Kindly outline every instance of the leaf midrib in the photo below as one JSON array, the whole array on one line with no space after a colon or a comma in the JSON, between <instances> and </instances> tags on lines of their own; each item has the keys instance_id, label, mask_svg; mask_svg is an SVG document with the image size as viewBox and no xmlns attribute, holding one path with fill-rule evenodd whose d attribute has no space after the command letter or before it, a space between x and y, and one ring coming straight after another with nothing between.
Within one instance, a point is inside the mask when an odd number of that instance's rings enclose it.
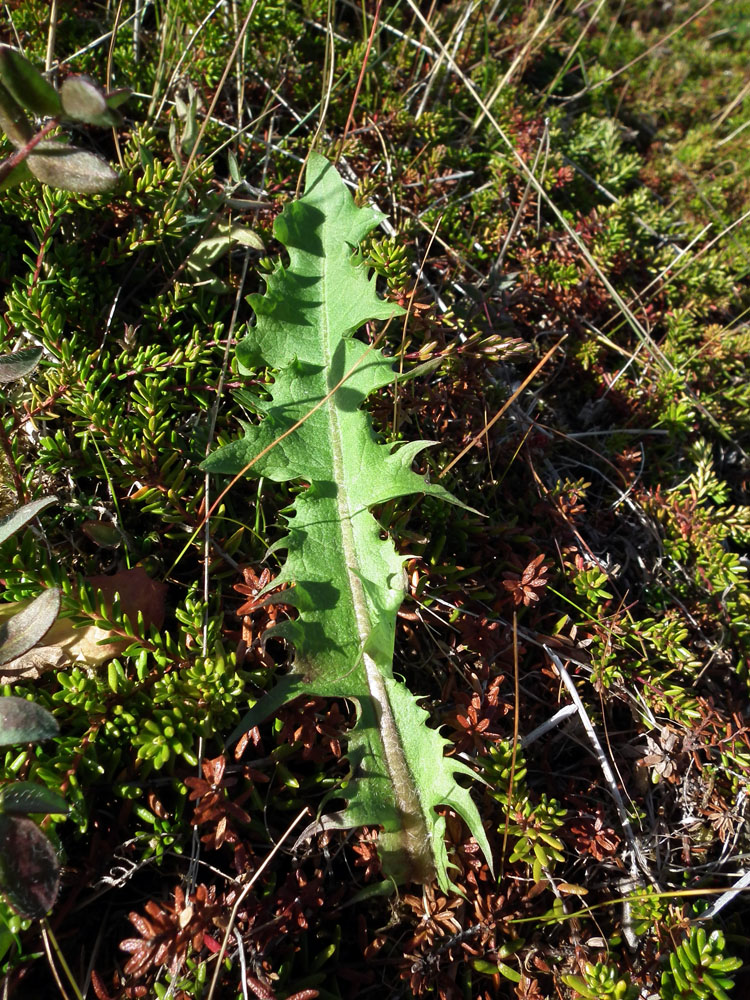
<instances>
[{"instance_id":1,"label":"leaf midrib","mask_svg":"<svg viewBox=\"0 0 750 1000\"><path fill-rule=\"evenodd\" d=\"M403 815L413 820L418 817L420 825L424 828L424 843L428 842L429 834L417 787L408 765L382 672L374 658L366 651L365 646L373 627L361 578L355 571L360 564L353 523L344 456L344 436L334 391L327 400L327 410L331 437L332 479L337 486L336 501L345 566L357 627L360 653L364 667L367 685L377 715L378 731L383 750L383 766L390 776L396 803ZM322 337L326 373L332 372L332 327L329 309L333 299L329 282L329 260L336 257L328 252L323 259L323 276L324 328ZM410 853L406 832L404 838L405 849ZM327 391L334 387L327 385Z\"/></svg>"}]
</instances>

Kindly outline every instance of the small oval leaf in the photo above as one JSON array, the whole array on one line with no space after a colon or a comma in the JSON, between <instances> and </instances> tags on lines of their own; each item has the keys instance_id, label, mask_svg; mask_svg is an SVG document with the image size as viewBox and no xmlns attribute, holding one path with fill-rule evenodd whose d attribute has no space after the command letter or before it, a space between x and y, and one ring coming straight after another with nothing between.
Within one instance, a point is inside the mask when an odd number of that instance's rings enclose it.
<instances>
[{"instance_id":1,"label":"small oval leaf","mask_svg":"<svg viewBox=\"0 0 750 1000\"><path fill-rule=\"evenodd\" d=\"M58 115L62 109L60 98L56 91L31 63L16 50L6 45L0 45L0 80L18 104L35 115L41 117Z\"/></svg>"},{"instance_id":2,"label":"small oval leaf","mask_svg":"<svg viewBox=\"0 0 750 1000\"><path fill-rule=\"evenodd\" d=\"M27 814L31 813L52 814L67 814L68 806L64 798L54 791L43 785L26 781L17 781L0 789L0 812L8 814Z\"/></svg>"},{"instance_id":3,"label":"small oval leaf","mask_svg":"<svg viewBox=\"0 0 750 1000\"><path fill-rule=\"evenodd\" d=\"M236 225L231 227L230 234L232 239L241 244L265 253L265 246L260 236L252 230L242 226Z\"/></svg>"},{"instance_id":4,"label":"small oval leaf","mask_svg":"<svg viewBox=\"0 0 750 1000\"><path fill-rule=\"evenodd\" d=\"M517 971L503 962L498 962L498 971L509 980L516 983L520 983L521 979L521 974Z\"/></svg>"},{"instance_id":5,"label":"small oval leaf","mask_svg":"<svg viewBox=\"0 0 750 1000\"><path fill-rule=\"evenodd\" d=\"M588 895L588 889L578 884L566 883L563 882L558 884L558 891L562 894L575 894L581 896Z\"/></svg>"},{"instance_id":6,"label":"small oval leaf","mask_svg":"<svg viewBox=\"0 0 750 1000\"><path fill-rule=\"evenodd\" d=\"M6 355L0 356L0 383L4 384L21 378L33 371L43 354L42 348L25 348Z\"/></svg>"},{"instance_id":7,"label":"small oval leaf","mask_svg":"<svg viewBox=\"0 0 750 1000\"><path fill-rule=\"evenodd\" d=\"M0 664L4 664L21 656L39 642L55 622L60 608L60 591L56 588L50 588L44 591L29 604L7 621L0 624Z\"/></svg>"},{"instance_id":8,"label":"small oval leaf","mask_svg":"<svg viewBox=\"0 0 750 1000\"><path fill-rule=\"evenodd\" d=\"M186 265L187 270L200 274L207 267L215 263L230 249L232 242L229 235L224 234L207 238L198 243L187 258Z\"/></svg>"},{"instance_id":9,"label":"small oval leaf","mask_svg":"<svg viewBox=\"0 0 750 1000\"><path fill-rule=\"evenodd\" d=\"M114 549L119 547L122 543L123 538L121 533L117 526L109 522L103 521L90 520L82 523L81 528L84 533L95 544L101 547Z\"/></svg>"},{"instance_id":10,"label":"small oval leaf","mask_svg":"<svg viewBox=\"0 0 750 1000\"><path fill-rule=\"evenodd\" d=\"M93 80L86 76L69 76L63 83L61 89L62 106L66 117L86 123L105 127L119 124L119 116L109 108L103 91Z\"/></svg>"},{"instance_id":11,"label":"small oval leaf","mask_svg":"<svg viewBox=\"0 0 750 1000\"><path fill-rule=\"evenodd\" d=\"M560 977L564 983L587 1000L597 1000L597 995L591 991L586 983L581 977L569 974L565 974Z\"/></svg>"},{"instance_id":12,"label":"small oval leaf","mask_svg":"<svg viewBox=\"0 0 750 1000\"><path fill-rule=\"evenodd\" d=\"M4 86L0 82L0 126L14 146L23 147L34 136L34 131L23 110Z\"/></svg>"},{"instance_id":13,"label":"small oval leaf","mask_svg":"<svg viewBox=\"0 0 750 1000\"><path fill-rule=\"evenodd\" d=\"M42 143L36 146L34 152L28 156L29 168L37 179L56 188L85 194L100 193L108 190L116 183L118 176L104 159L90 152L55 142Z\"/></svg>"},{"instance_id":14,"label":"small oval leaf","mask_svg":"<svg viewBox=\"0 0 750 1000\"><path fill-rule=\"evenodd\" d=\"M26 817L0 816L0 886L14 910L22 916L35 919L43 917L54 905L59 890L59 865L56 853L48 838L34 822Z\"/></svg>"},{"instance_id":15,"label":"small oval leaf","mask_svg":"<svg viewBox=\"0 0 750 1000\"><path fill-rule=\"evenodd\" d=\"M67 77L61 87L61 97L63 109L66 115L86 121L92 116L100 115L108 108L103 91L98 86L91 78L81 75Z\"/></svg>"},{"instance_id":16,"label":"small oval leaf","mask_svg":"<svg viewBox=\"0 0 750 1000\"><path fill-rule=\"evenodd\" d=\"M44 509L57 501L57 496L51 495L28 503L14 510L0 520L0 543L3 542L40 513Z\"/></svg>"},{"instance_id":17,"label":"small oval leaf","mask_svg":"<svg viewBox=\"0 0 750 1000\"><path fill-rule=\"evenodd\" d=\"M9 172L0 174L0 192L10 189L20 184L24 181L34 179L24 159L21 162L16 164Z\"/></svg>"},{"instance_id":18,"label":"small oval leaf","mask_svg":"<svg viewBox=\"0 0 750 1000\"><path fill-rule=\"evenodd\" d=\"M39 742L56 737L59 733L59 727L53 716L45 709L34 702L14 696L0 697L0 747L21 743Z\"/></svg>"},{"instance_id":19,"label":"small oval leaf","mask_svg":"<svg viewBox=\"0 0 750 1000\"><path fill-rule=\"evenodd\" d=\"M117 109L128 100L132 93L130 88L125 87L123 88L119 88L109 92L105 96L105 100L108 107L113 110Z\"/></svg>"}]
</instances>

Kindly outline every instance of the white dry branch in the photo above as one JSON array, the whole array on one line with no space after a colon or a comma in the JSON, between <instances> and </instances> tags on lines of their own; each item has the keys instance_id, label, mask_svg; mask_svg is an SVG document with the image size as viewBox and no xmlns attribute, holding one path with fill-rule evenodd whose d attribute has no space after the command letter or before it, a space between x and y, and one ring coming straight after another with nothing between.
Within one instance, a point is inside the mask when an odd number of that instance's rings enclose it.
<instances>
[{"instance_id":1,"label":"white dry branch","mask_svg":"<svg viewBox=\"0 0 750 1000\"><path fill-rule=\"evenodd\" d=\"M638 875L638 868L652 884L656 883L634 833L612 766L607 756L570 675L559 658L549 646L544 644L543 648L553 663L575 706L582 724L591 744L616 807L622 828L630 848L631 864L631 874L635 879ZM627 933L627 923L623 928L629 944L634 945Z\"/></svg>"}]
</instances>

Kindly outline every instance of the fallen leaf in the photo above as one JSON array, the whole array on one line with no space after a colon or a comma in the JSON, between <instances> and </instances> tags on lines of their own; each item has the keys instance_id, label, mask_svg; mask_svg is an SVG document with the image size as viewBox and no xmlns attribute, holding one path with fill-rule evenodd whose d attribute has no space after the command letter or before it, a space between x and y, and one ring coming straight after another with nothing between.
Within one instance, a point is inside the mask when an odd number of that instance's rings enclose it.
<instances>
[{"instance_id":1,"label":"fallen leaf","mask_svg":"<svg viewBox=\"0 0 750 1000\"><path fill-rule=\"evenodd\" d=\"M111 631L92 625L75 628L69 618L57 619L45 635L43 646L37 646L22 656L4 666L0 675L0 683L15 683L22 679L34 679L47 670L79 661L95 667L122 653L133 641L128 638L114 638ZM136 624L139 611L142 615L146 631L152 625L160 630L164 622L167 585L151 579L141 567L130 570L123 570L109 576L99 575L86 578L86 582L102 595L106 607L111 610L115 595L119 593L121 610ZM19 602L0 608L0 621L18 612L27 602Z\"/></svg>"},{"instance_id":2,"label":"fallen leaf","mask_svg":"<svg viewBox=\"0 0 750 1000\"><path fill-rule=\"evenodd\" d=\"M21 656L4 664L0 671L0 684L13 684L23 680L34 680L40 677L43 673L60 666L66 661L66 655L63 649L58 646L44 644L33 648Z\"/></svg>"}]
</instances>

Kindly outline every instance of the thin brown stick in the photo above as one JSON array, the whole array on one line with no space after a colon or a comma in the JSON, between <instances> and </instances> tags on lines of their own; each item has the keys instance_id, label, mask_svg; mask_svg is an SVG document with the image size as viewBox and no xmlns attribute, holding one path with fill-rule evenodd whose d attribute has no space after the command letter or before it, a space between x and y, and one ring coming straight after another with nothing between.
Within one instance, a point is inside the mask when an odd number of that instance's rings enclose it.
<instances>
[{"instance_id":1,"label":"thin brown stick","mask_svg":"<svg viewBox=\"0 0 750 1000\"><path fill-rule=\"evenodd\" d=\"M216 958L216 964L207 1000L213 1000L223 959L232 930L241 904L259 877L280 850L282 845L292 831L299 823L303 817L309 813L309 807L304 807L292 822L245 886L236 901L232 909L227 925L220 950Z\"/></svg>"},{"instance_id":2,"label":"thin brown stick","mask_svg":"<svg viewBox=\"0 0 750 1000\"><path fill-rule=\"evenodd\" d=\"M382 4L382 0L377 0L377 5L372 19L372 23L360 71L343 133L340 141L339 150L339 155L343 150L348 133L351 126L359 95L367 67L372 46L379 20L379 17Z\"/></svg>"},{"instance_id":3,"label":"thin brown stick","mask_svg":"<svg viewBox=\"0 0 750 1000\"><path fill-rule=\"evenodd\" d=\"M118 0L118 5L116 10L112 33L109 46L107 60L105 78L107 91L111 90L112 75L114 51L120 24L123 0ZM112 131L113 139L119 163L121 169L125 171L125 165L116 128L113 126Z\"/></svg>"},{"instance_id":4,"label":"thin brown stick","mask_svg":"<svg viewBox=\"0 0 750 1000\"><path fill-rule=\"evenodd\" d=\"M53 946L74 991L76 1000L82 1000L82 995L62 954L49 924L45 917L41 924L41 933L47 959L58 989L63 1000L70 1000L65 990L53 958L52 950Z\"/></svg>"},{"instance_id":5,"label":"thin brown stick","mask_svg":"<svg viewBox=\"0 0 750 1000\"><path fill-rule=\"evenodd\" d=\"M566 334L549 350L494 416L471 440L440 473L441 476L446 474L487 432L493 426L544 366L566 338Z\"/></svg>"},{"instance_id":6,"label":"thin brown stick","mask_svg":"<svg viewBox=\"0 0 750 1000\"><path fill-rule=\"evenodd\" d=\"M499 879L501 881L504 875L504 869L512 805L517 756L519 744L520 693L518 643L517 613L514 609L512 622L513 636L514 688L514 720L513 739L508 789L506 814L504 827Z\"/></svg>"},{"instance_id":7,"label":"thin brown stick","mask_svg":"<svg viewBox=\"0 0 750 1000\"><path fill-rule=\"evenodd\" d=\"M406 331L409 318L413 310L414 299L421 280L425 264L428 258L439 227L443 218L443 213L438 218L430 235L428 244L422 257L413 287L409 297L402 328L401 345L398 369L394 379L394 404L392 429L395 436L397 432L399 415L399 396L396 388L400 377L403 373L405 356L406 336Z\"/></svg>"},{"instance_id":8,"label":"thin brown stick","mask_svg":"<svg viewBox=\"0 0 750 1000\"><path fill-rule=\"evenodd\" d=\"M56 38L57 23L59 15L59 0L51 0L50 7L50 22L48 31L46 55L45 58L45 72L49 73L53 64Z\"/></svg>"},{"instance_id":9,"label":"thin brown stick","mask_svg":"<svg viewBox=\"0 0 750 1000\"><path fill-rule=\"evenodd\" d=\"M238 53L258 2L258 0L253 0L239 32L234 46L230 54L221 77L217 86L198 133L196 141L189 155L188 160L175 193L175 199L179 196L186 182L206 130Z\"/></svg>"}]
</instances>

